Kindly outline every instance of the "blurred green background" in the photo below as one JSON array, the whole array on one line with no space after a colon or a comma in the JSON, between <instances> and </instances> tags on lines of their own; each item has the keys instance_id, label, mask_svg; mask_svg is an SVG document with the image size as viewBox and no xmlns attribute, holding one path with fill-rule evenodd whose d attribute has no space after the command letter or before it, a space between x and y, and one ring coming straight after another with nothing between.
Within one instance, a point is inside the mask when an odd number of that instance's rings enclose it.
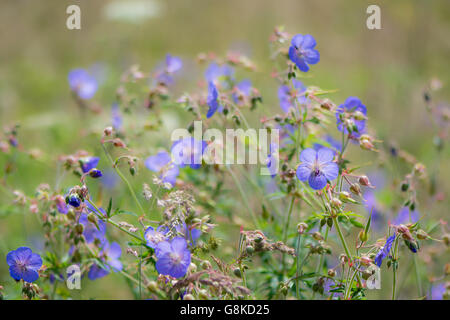
<instances>
[{"instance_id":1,"label":"blurred green background","mask_svg":"<svg viewBox=\"0 0 450 320\"><path fill-rule=\"evenodd\" d=\"M248 75L264 97L264 105L258 115L280 113L277 97L277 83L269 76L272 69L268 39L275 26L284 25L289 33L309 33L316 38L322 59L303 80L308 85L317 85L324 89L339 89L331 98L337 103L343 102L348 95L358 96L367 105L370 124L380 139L396 143L427 165L434 164L432 139L436 131L427 115L423 99L424 90L432 78L439 78L443 85L435 99L449 102L450 63L450 6L448 0L345 1L325 0L318 1L286 0L165 0L139 1L135 0L87 1L51 0L2 0L0 6L0 126L20 124L19 142L26 150L38 148L45 154L68 154L80 148L95 152L97 137L88 133L95 128L99 131L108 123L110 106L114 101L120 74L133 64L139 64L144 72L150 72L169 53L183 58L186 70L182 77L183 86L178 92L194 88L199 78L199 70L193 61L198 53L212 51L223 56L227 50L238 50L248 55L257 64L257 73ZM76 67L88 68L99 62L105 68L105 79L94 99L105 110L103 122L94 119L80 119L67 84L67 72ZM13 287L4 259L5 254L11 249L31 242L30 237L41 235L35 221L27 221L21 211L0 212L0 286ZM17 155L17 169L7 179L8 185L30 194L43 182L55 185L55 160L31 161L26 157ZM114 282L103 278L82 291L82 298L131 298L127 290L118 290L123 280L117 275L113 275ZM366 9L372 3L381 7L382 30L367 30L366 25ZM81 5L81 30L67 30L66 25L66 7L71 4ZM440 161L439 184L446 194L449 189L448 147ZM448 216L448 200L434 209L444 217ZM2 209L11 201L6 195L0 195ZM382 297L382 293L370 292L371 298ZM146 142L150 149L152 135L148 135ZM66 178L65 187L76 179ZM174 126L183 121L176 118ZM257 115L251 120L257 124ZM131 124L137 119L127 119Z\"/></svg>"}]
</instances>

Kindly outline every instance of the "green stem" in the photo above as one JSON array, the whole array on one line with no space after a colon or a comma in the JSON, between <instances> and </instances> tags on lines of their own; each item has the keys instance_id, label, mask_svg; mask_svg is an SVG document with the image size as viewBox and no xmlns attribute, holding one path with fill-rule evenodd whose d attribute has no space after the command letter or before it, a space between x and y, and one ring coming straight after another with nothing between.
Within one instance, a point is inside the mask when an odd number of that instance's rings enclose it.
<instances>
[{"instance_id":1,"label":"green stem","mask_svg":"<svg viewBox=\"0 0 450 320\"><path fill-rule=\"evenodd\" d=\"M397 236L395 240L394 253L393 262L393 277L392 296L392 300L395 300L396 292L396 281L397 275L398 261L398 250L399 236Z\"/></svg>"},{"instance_id":2,"label":"green stem","mask_svg":"<svg viewBox=\"0 0 450 320\"><path fill-rule=\"evenodd\" d=\"M297 239L296 254L296 277L295 281L296 285L296 295L297 299L301 299L300 298L299 277L301 273L301 266L299 262L300 258L300 254L301 244L302 239L301 234L299 234Z\"/></svg>"},{"instance_id":3,"label":"green stem","mask_svg":"<svg viewBox=\"0 0 450 320\"><path fill-rule=\"evenodd\" d=\"M291 217L293 210L295 199L295 198L293 195L291 200L284 228L283 237L283 243L285 244L287 243L288 235L288 231ZM286 269L285 257L285 253L283 253L282 256L282 266L283 274L285 273Z\"/></svg>"},{"instance_id":4,"label":"green stem","mask_svg":"<svg viewBox=\"0 0 450 320\"><path fill-rule=\"evenodd\" d=\"M120 170L116 165L109 153L104 145L105 144L101 144L104 151L108 158L112 164L112 167L122 180L127 186L133 198L140 210L142 215L145 216L145 211L138 199L130 183Z\"/></svg>"},{"instance_id":5,"label":"green stem","mask_svg":"<svg viewBox=\"0 0 450 320\"><path fill-rule=\"evenodd\" d=\"M419 298L422 297L422 287L419 270L418 267L417 259L416 255L413 255L413 260L415 271L415 273L417 285L418 290Z\"/></svg>"}]
</instances>

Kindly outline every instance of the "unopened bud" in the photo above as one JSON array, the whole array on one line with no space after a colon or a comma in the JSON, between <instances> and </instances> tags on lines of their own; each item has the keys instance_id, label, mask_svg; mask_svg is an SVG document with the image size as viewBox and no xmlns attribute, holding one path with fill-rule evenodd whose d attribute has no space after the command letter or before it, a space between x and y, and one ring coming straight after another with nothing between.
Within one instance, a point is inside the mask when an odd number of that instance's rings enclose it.
<instances>
[{"instance_id":1,"label":"unopened bud","mask_svg":"<svg viewBox=\"0 0 450 320\"><path fill-rule=\"evenodd\" d=\"M233 270L233 274L237 277L241 278L241 272L240 268L236 268Z\"/></svg>"},{"instance_id":2,"label":"unopened bud","mask_svg":"<svg viewBox=\"0 0 450 320\"><path fill-rule=\"evenodd\" d=\"M83 224L77 224L75 227L76 232L81 235L83 233L84 229L84 228Z\"/></svg>"},{"instance_id":3,"label":"unopened bud","mask_svg":"<svg viewBox=\"0 0 450 320\"><path fill-rule=\"evenodd\" d=\"M447 246L449 246L450 242L450 234L444 234L443 237L443 239L442 239Z\"/></svg>"},{"instance_id":4,"label":"unopened bud","mask_svg":"<svg viewBox=\"0 0 450 320\"><path fill-rule=\"evenodd\" d=\"M211 264L208 260L204 260L203 262L202 260L201 267L201 268L205 270L210 269L212 269L212 265Z\"/></svg>"},{"instance_id":5,"label":"unopened bud","mask_svg":"<svg viewBox=\"0 0 450 320\"><path fill-rule=\"evenodd\" d=\"M370 257L363 255L360 259L361 264L365 266L368 266L372 263L372 259Z\"/></svg>"},{"instance_id":6,"label":"unopened bud","mask_svg":"<svg viewBox=\"0 0 450 320\"><path fill-rule=\"evenodd\" d=\"M372 187L372 186L367 176L364 175L359 177L358 181L360 185L368 187Z\"/></svg>"},{"instance_id":7,"label":"unopened bud","mask_svg":"<svg viewBox=\"0 0 450 320\"><path fill-rule=\"evenodd\" d=\"M356 120L365 120L368 118L360 111L355 111L353 114L353 118Z\"/></svg>"},{"instance_id":8,"label":"unopened bud","mask_svg":"<svg viewBox=\"0 0 450 320\"><path fill-rule=\"evenodd\" d=\"M94 168L89 171L89 176L93 178L97 178L102 177L102 172L96 168Z\"/></svg>"},{"instance_id":9,"label":"unopened bud","mask_svg":"<svg viewBox=\"0 0 450 320\"><path fill-rule=\"evenodd\" d=\"M429 237L429 236L423 229L419 229L416 233L418 239L422 240L430 238Z\"/></svg>"},{"instance_id":10,"label":"unopened bud","mask_svg":"<svg viewBox=\"0 0 450 320\"><path fill-rule=\"evenodd\" d=\"M361 193L360 185L356 183L354 183L350 186L350 190L353 194L357 195L360 195Z\"/></svg>"},{"instance_id":11,"label":"unopened bud","mask_svg":"<svg viewBox=\"0 0 450 320\"><path fill-rule=\"evenodd\" d=\"M195 300L194 296L191 294L186 294L183 296L183 300Z\"/></svg>"},{"instance_id":12,"label":"unopened bud","mask_svg":"<svg viewBox=\"0 0 450 320\"><path fill-rule=\"evenodd\" d=\"M339 208L342 206L342 201L337 198L332 198L331 203L334 207Z\"/></svg>"},{"instance_id":13,"label":"unopened bud","mask_svg":"<svg viewBox=\"0 0 450 320\"><path fill-rule=\"evenodd\" d=\"M334 269L329 269L328 272L328 276L333 277L337 274L336 273Z\"/></svg>"},{"instance_id":14,"label":"unopened bud","mask_svg":"<svg viewBox=\"0 0 450 320\"><path fill-rule=\"evenodd\" d=\"M147 286L147 289L152 292L154 292L158 291L158 285L156 281L150 281Z\"/></svg>"},{"instance_id":15,"label":"unopened bud","mask_svg":"<svg viewBox=\"0 0 450 320\"><path fill-rule=\"evenodd\" d=\"M297 229L299 234L303 234L306 230L308 227L308 225L306 223L302 222L297 225Z\"/></svg>"},{"instance_id":16,"label":"unopened bud","mask_svg":"<svg viewBox=\"0 0 450 320\"><path fill-rule=\"evenodd\" d=\"M359 235L358 235L361 242L367 242L368 240L368 234L363 230L359 232Z\"/></svg>"},{"instance_id":17,"label":"unopened bud","mask_svg":"<svg viewBox=\"0 0 450 320\"><path fill-rule=\"evenodd\" d=\"M113 130L114 129L110 126L109 126L105 128L104 131L104 135L106 136L110 136L112 134Z\"/></svg>"},{"instance_id":18,"label":"unopened bud","mask_svg":"<svg viewBox=\"0 0 450 320\"><path fill-rule=\"evenodd\" d=\"M318 232L314 232L312 236L315 240L323 240L323 236Z\"/></svg>"}]
</instances>

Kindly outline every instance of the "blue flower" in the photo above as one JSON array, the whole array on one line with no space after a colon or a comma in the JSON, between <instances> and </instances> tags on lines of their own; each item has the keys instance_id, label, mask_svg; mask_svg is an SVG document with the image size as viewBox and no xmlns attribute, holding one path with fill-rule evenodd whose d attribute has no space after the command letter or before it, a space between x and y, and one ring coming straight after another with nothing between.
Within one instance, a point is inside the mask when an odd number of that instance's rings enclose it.
<instances>
[{"instance_id":1,"label":"blue flower","mask_svg":"<svg viewBox=\"0 0 450 320\"><path fill-rule=\"evenodd\" d=\"M378 252L374 259L375 264L379 267L381 267L382 261L388 256L392 246L393 242L395 239L395 234L393 235L387 239L385 244Z\"/></svg>"},{"instance_id":2,"label":"blue flower","mask_svg":"<svg viewBox=\"0 0 450 320\"><path fill-rule=\"evenodd\" d=\"M98 227L93 223L88 220L87 214L83 213L82 213L79 219L79 223L83 225L84 226L83 233L83 234L86 240L86 243L91 243L95 241L95 239L99 240L102 245L106 240L105 236L106 232L106 227L105 223L101 220L97 220Z\"/></svg>"},{"instance_id":3,"label":"blue flower","mask_svg":"<svg viewBox=\"0 0 450 320\"><path fill-rule=\"evenodd\" d=\"M410 211L409 207L403 207L399 212L397 216L392 223L392 224L397 225L404 224L409 222L414 223L418 221L419 219L419 214L418 210Z\"/></svg>"},{"instance_id":4,"label":"blue flower","mask_svg":"<svg viewBox=\"0 0 450 320\"><path fill-rule=\"evenodd\" d=\"M166 72L169 73L173 73L181 69L183 64L182 65L182 60L178 57L173 56L169 54L167 54L166 57Z\"/></svg>"},{"instance_id":5,"label":"blue flower","mask_svg":"<svg viewBox=\"0 0 450 320\"><path fill-rule=\"evenodd\" d=\"M88 277L91 281L105 276L110 273L111 267L114 272L122 271L123 267L122 263L119 259L121 255L121 248L119 244L113 241L110 245L107 241L101 250L100 255L101 259L104 264L104 268L101 267L96 263L92 265L88 273Z\"/></svg>"},{"instance_id":6,"label":"blue flower","mask_svg":"<svg viewBox=\"0 0 450 320\"><path fill-rule=\"evenodd\" d=\"M240 102L242 97L249 97L251 93L252 85L251 81L247 79L240 81L236 86L235 89L232 95L233 99L233 101L237 104Z\"/></svg>"},{"instance_id":7,"label":"blue flower","mask_svg":"<svg viewBox=\"0 0 450 320\"><path fill-rule=\"evenodd\" d=\"M89 176L93 178L98 178L102 177L102 172L98 169L94 168L89 171Z\"/></svg>"},{"instance_id":8,"label":"blue flower","mask_svg":"<svg viewBox=\"0 0 450 320\"><path fill-rule=\"evenodd\" d=\"M279 147L276 143L271 143L269 149L269 154L267 160L267 167L270 173L273 179L276 175L278 171L279 167Z\"/></svg>"},{"instance_id":9,"label":"blue flower","mask_svg":"<svg viewBox=\"0 0 450 320\"><path fill-rule=\"evenodd\" d=\"M172 156L174 163L183 168L188 165L193 169L199 169L201 166L203 153L207 145L206 141L201 141L196 139L192 137L187 137L174 142L171 149Z\"/></svg>"},{"instance_id":10,"label":"blue flower","mask_svg":"<svg viewBox=\"0 0 450 320\"><path fill-rule=\"evenodd\" d=\"M196 241L200 237L202 233L200 229L188 227L184 221L183 224L179 225L176 226L176 230L179 234L183 235L186 240L190 242L190 244L195 245Z\"/></svg>"},{"instance_id":11,"label":"blue flower","mask_svg":"<svg viewBox=\"0 0 450 320\"><path fill-rule=\"evenodd\" d=\"M150 226L145 230L144 237L147 241L147 245L152 248L156 248L159 242L168 240L167 233L169 232L169 228L165 226L159 226L156 230L152 227Z\"/></svg>"},{"instance_id":12,"label":"blue flower","mask_svg":"<svg viewBox=\"0 0 450 320\"><path fill-rule=\"evenodd\" d=\"M214 63L210 63L210 64L205 72L205 77L208 82L212 82L216 84L217 84L219 80L223 80L223 78L227 78L232 80L234 75L234 69L228 65L219 66L219 65L213 62Z\"/></svg>"},{"instance_id":13,"label":"blue flower","mask_svg":"<svg viewBox=\"0 0 450 320\"><path fill-rule=\"evenodd\" d=\"M145 161L145 164L148 169L154 172L161 172L160 177L164 183L169 183L173 186L175 186L176 180L179 174L179 168L173 163L169 154L166 151L162 151L157 154L153 156L149 156Z\"/></svg>"},{"instance_id":14,"label":"blue flower","mask_svg":"<svg viewBox=\"0 0 450 320\"><path fill-rule=\"evenodd\" d=\"M67 214L69 208L66 202L65 201L64 197L63 197L59 195L55 197L54 200L55 201L58 212L63 214Z\"/></svg>"},{"instance_id":15,"label":"blue flower","mask_svg":"<svg viewBox=\"0 0 450 320\"><path fill-rule=\"evenodd\" d=\"M171 242L167 241L163 241L158 244L155 251L156 257L157 257L156 268L159 274L167 275L171 276L175 278L181 278L186 274L190 264L191 260L191 255L187 243L185 239L180 237L175 237Z\"/></svg>"},{"instance_id":16,"label":"blue flower","mask_svg":"<svg viewBox=\"0 0 450 320\"><path fill-rule=\"evenodd\" d=\"M79 98L88 100L92 98L95 94L98 88L98 84L97 80L84 69L75 69L70 71L68 75L68 79L71 90L77 94Z\"/></svg>"},{"instance_id":17,"label":"blue flower","mask_svg":"<svg viewBox=\"0 0 450 320\"><path fill-rule=\"evenodd\" d=\"M316 41L313 36L309 35L305 35L297 34L292 38L291 45L289 49L289 57L291 61L295 63L299 70L306 72L310 69L308 65L318 63L320 59L320 55L318 51L314 48L316 45Z\"/></svg>"},{"instance_id":18,"label":"blue flower","mask_svg":"<svg viewBox=\"0 0 450 320\"><path fill-rule=\"evenodd\" d=\"M113 128L118 131L121 129L123 123L122 114L121 116L119 105L116 103L115 102L112 106L111 110L112 124Z\"/></svg>"},{"instance_id":19,"label":"blue flower","mask_svg":"<svg viewBox=\"0 0 450 320\"><path fill-rule=\"evenodd\" d=\"M278 96L281 108L285 113L289 112L290 107L295 109L295 105L293 103L293 93L290 87L286 85L281 85L278 90ZM296 90L295 95L297 98L297 102L301 105L305 105L309 103L309 99L305 97L304 93L307 89L305 85L300 81L292 78L293 85Z\"/></svg>"},{"instance_id":20,"label":"blue flower","mask_svg":"<svg viewBox=\"0 0 450 320\"><path fill-rule=\"evenodd\" d=\"M80 197L76 194L70 194L66 200L68 204L72 206L77 208L78 207L81 205L81 201Z\"/></svg>"},{"instance_id":21,"label":"blue flower","mask_svg":"<svg viewBox=\"0 0 450 320\"><path fill-rule=\"evenodd\" d=\"M26 282L32 282L36 281L39 277L38 271L42 265L42 260L39 254L33 253L31 249L26 247L19 247L18 249L11 251L7 254L6 259L11 277L17 281L22 279Z\"/></svg>"},{"instance_id":22,"label":"blue flower","mask_svg":"<svg viewBox=\"0 0 450 320\"><path fill-rule=\"evenodd\" d=\"M325 187L328 181L334 180L338 177L339 171L338 165L333 162L334 152L328 148L321 148L317 151L311 148L307 148L302 151L300 155L300 161L302 162L297 169L297 176L300 181L308 181L309 185L315 190L319 190Z\"/></svg>"},{"instance_id":23,"label":"blue flower","mask_svg":"<svg viewBox=\"0 0 450 320\"><path fill-rule=\"evenodd\" d=\"M213 82L209 82L208 86L208 90L207 103L209 107L209 109L206 116L208 118L212 117L220 106L219 107L218 96L218 92L216 87Z\"/></svg>"},{"instance_id":24,"label":"blue flower","mask_svg":"<svg viewBox=\"0 0 450 320\"><path fill-rule=\"evenodd\" d=\"M350 133L348 129L349 123L354 125L350 132L354 137L358 138L364 132L365 128L366 120L355 119L355 112L360 113L364 116L368 115L367 114L367 109L365 105L363 105L359 98L355 97L348 97L344 103L338 107L336 112L337 126L338 130L347 134ZM344 124L343 119L349 121Z\"/></svg>"},{"instance_id":25,"label":"blue flower","mask_svg":"<svg viewBox=\"0 0 450 320\"><path fill-rule=\"evenodd\" d=\"M433 285L431 288L431 300L443 300L443 296L446 291L446 287L444 283L439 283L441 284Z\"/></svg>"},{"instance_id":26,"label":"blue flower","mask_svg":"<svg viewBox=\"0 0 450 320\"><path fill-rule=\"evenodd\" d=\"M90 171L91 169L96 168L99 162L100 158L98 157L84 157L79 160L83 173L86 173Z\"/></svg>"}]
</instances>

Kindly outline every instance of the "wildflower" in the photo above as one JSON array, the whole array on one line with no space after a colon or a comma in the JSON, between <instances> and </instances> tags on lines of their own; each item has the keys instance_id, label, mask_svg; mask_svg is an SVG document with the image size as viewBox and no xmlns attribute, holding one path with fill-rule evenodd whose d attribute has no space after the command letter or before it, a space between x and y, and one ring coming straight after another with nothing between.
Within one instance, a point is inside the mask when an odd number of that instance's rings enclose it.
<instances>
[{"instance_id":1,"label":"wildflower","mask_svg":"<svg viewBox=\"0 0 450 320\"><path fill-rule=\"evenodd\" d=\"M446 290L446 287L444 283L439 283L441 284L433 285L432 284L431 291L431 300L443 300L443 297Z\"/></svg>"},{"instance_id":2,"label":"wildflower","mask_svg":"<svg viewBox=\"0 0 450 320\"><path fill-rule=\"evenodd\" d=\"M121 129L123 123L122 114L121 116L119 105L116 103L115 102L112 106L111 110L112 124L113 128L118 131ZM110 135L109 133L108 136Z\"/></svg>"},{"instance_id":3,"label":"wildflower","mask_svg":"<svg viewBox=\"0 0 450 320\"><path fill-rule=\"evenodd\" d=\"M86 213L82 213L79 219L79 223L83 225L84 226L83 230L83 234L86 240L86 243L91 243L95 241L96 239L100 241L100 243L104 243L106 240L105 236L106 232L106 227L105 223L101 220L97 220L97 226L92 222L88 219L88 215Z\"/></svg>"},{"instance_id":4,"label":"wildflower","mask_svg":"<svg viewBox=\"0 0 450 320\"><path fill-rule=\"evenodd\" d=\"M243 99L241 98L249 97L251 92L252 86L252 84L250 80L246 79L247 80L243 80L237 84L234 91L235 91L232 96L235 103L239 103Z\"/></svg>"},{"instance_id":5,"label":"wildflower","mask_svg":"<svg viewBox=\"0 0 450 320\"><path fill-rule=\"evenodd\" d=\"M81 198L77 195L79 194L71 194L66 198L66 202L70 205L77 208L78 207L81 205Z\"/></svg>"},{"instance_id":6,"label":"wildflower","mask_svg":"<svg viewBox=\"0 0 450 320\"><path fill-rule=\"evenodd\" d=\"M75 69L70 71L68 75L68 79L71 90L76 93L79 98L87 100L92 98L95 94L98 88L98 84L97 80L84 69Z\"/></svg>"},{"instance_id":7,"label":"wildflower","mask_svg":"<svg viewBox=\"0 0 450 320\"><path fill-rule=\"evenodd\" d=\"M173 73L181 69L183 64L182 65L182 60L178 57L173 56L167 53L165 63L166 61L166 72L169 73Z\"/></svg>"},{"instance_id":8,"label":"wildflower","mask_svg":"<svg viewBox=\"0 0 450 320\"><path fill-rule=\"evenodd\" d=\"M88 273L88 277L91 281L105 276L110 273L111 268L115 272L121 271L123 268L122 262L119 259L121 255L121 246L116 242L112 242L110 245L107 241L100 253L101 260L104 262L103 268L96 263L92 265Z\"/></svg>"},{"instance_id":9,"label":"wildflower","mask_svg":"<svg viewBox=\"0 0 450 320\"><path fill-rule=\"evenodd\" d=\"M102 173L99 169L95 168L94 168L89 171L89 176L93 178L98 178L102 177Z\"/></svg>"},{"instance_id":10,"label":"wildflower","mask_svg":"<svg viewBox=\"0 0 450 320\"><path fill-rule=\"evenodd\" d=\"M161 85L167 86L171 85L174 81L173 76L174 73L178 71L182 68L182 60L178 57L173 56L167 53L164 65L157 69L156 79L158 83L159 84L163 84Z\"/></svg>"},{"instance_id":11,"label":"wildflower","mask_svg":"<svg viewBox=\"0 0 450 320\"><path fill-rule=\"evenodd\" d=\"M188 227L184 221L183 224L179 225L176 226L176 230L179 234L183 235L186 240L190 242L190 244L195 245L196 241L201 235L202 231L196 228Z\"/></svg>"},{"instance_id":12,"label":"wildflower","mask_svg":"<svg viewBox=\"0 0 450 320\"><path fill-rule=\"evenodd\" d=\"M279 147L277 144L271 143L270 145L269 154L267 160L267 167L270 173L273 179L276 175L278 171L279 155Z\"/></svg>"},{"instance_id":13,"label":"wildflower","mask_svg":"<svg viewBox=\"0 0 450 320\"><path fill-rule=\"evenodd\" d=\"M395 234L394 234L387 239L384 246L379 250L374 259L375 264L379 267L381 267L382 261L388 256L392 246L393 242L395 239Z\"/></svg>"},{"instance_id":14,"label":"wildflower","mask_svg":"<svg viewBox=\"0 0 450 320\"><path fill-rule=\"evenodd\" d=\"M192 137L186 137L174 142L171 149L172 157L174 161L179 167L184 168L187 164L193 169L199 169L201 166L203 153L207 145L205 141L200 141Z\"/></svg>"},{"instance_id":15,"label":"wildflower","mask_svg":"<svg viewBox=\"0 0 450 320\"><path fill-rule=\"evenodd\" d=\"M218 96L218 92L216 87L213 82L209 82L208 86L208 90L207 103L209 107L209 109L206 116L208 118L212 117L219 107Z\"/></svg>"},{"instance_id":16,"label":"wildflower","mask_svg":"<svg viewBox=\"0 0 450 320\"><path fill-rule=\"evenodd\" d=\"M308 181L309 185L315 190L319 190L326 186L327 182L336 179L339 173L338 165L332 161L334 157L334 152L327 148L322 148L317 151L311 148L307 148L302 151L300 155L300 161L302 162L297 169L297 176L300 181Z\"/></svg>"},{"instance_id":17,"label":"wildflower","mask_svg":"<svg viewBox=\"0 0 450 320\"><path fill-rule=\"evenodd\" d=\"M80 165L83 172L83 173L87 173L88 172L92 169L96 168L99 162L100 158L98 157L84 157L79 159Z\"/></svg>"},{"instance_id":18,"label":"wildflower","mask_svg":"<svg viewBox=\"0 0 450 320\"><path fill-rule=\"evenodd\" d=\"M354 116L360 114L367 115L367 110L365 105L363 105L359 98L355 97L348 97L344 103L338 107L336 112L337 126L338 130L347 134L350 133L352 136L357 138L364 132L366 120L356 116Z\"/></svg>"},{"instance_id":19,"label":"wildflower","mask_svg":"<svg viewBox=\"0 0 450 320\"><path fill-rule=\"evenodd\" d=\"M296 92L292 92L290 87L286 85L280 86L278 90L278 96L281 108L284 112L288 113L290 108L294 108L293 101L293 94L297 101L301 105L305 105L309 103L309 99L305 97L304 92L305 94L307 87L300 81L292 78L292 83Z\"/></svg>"},{"instance_id":20,"label":"wildflower","mask_svg":"<svg viewBox=\"0 0 450 320\"><path fill-rule=\"evenodd\" d=\"M11 251L7 254L6 259L11 277L17 281L22 279L26 282L32 282L36 281L39 277L38 271L42 265L42 260L39 254L33 253L31 249L26 247L19 247L18 249Z\"/></svg>"},{"instance_id":21,"label":"wildflower","mask_svg":"<svg viewBox=\"0 0 450 320\"><path fill-rule=\"evenodd\" d=\"M67 214L69 208L68 207L66 202L65 201L64 197L60 195L59 195L55 197L54 200L56 204L56 207L59 213L66 214Z\"/></svg>"},{"instance_id":22,"label":"wildflower","mask_svg":"<svg viewBox=\"0 0 450 320\"><path fill-rule=\"evenodd\" d=\"M320 55L318 51L314 49L316 45L316 41L313 36L309 35L304 35L298 34L293 37L291 41L291 45L289 49L289 56L290 60L296 64L296 65L301 71L306 72L309 70L309 64L314 64L318 63L320 59Z\"/></svg>"},{"instance_id":23,"label":"wildflower","mask_svg":"<svg viewBox=\"0 0 450 320\"><path fill-rule=\"evenodd\" d=\"M181 278L186 274L190 264L191 260L191 255L189 250L185 239L180 237L175 237L171 242L167 241L163 241L158 244L155 251L156 255L158 259L156 263L156 269L160 274L167 275L171 276L175 278Z\"/></svg>"},{"instance_id":24,"label":"wildflower","mask_svg":"<svg viewBox=\"0 0 450 320\"><path fill-rule=\"evenodd\" d=\"M234 69L228 65L219 66L218 64L214 62L210 64L205 72L205 77L208 82L212 82L217 85L219 80L223 80L225 78L232 79L234 75Z\"/></svg>"},{"instance_id":25,"label":"wildflower","mask_svg":"<svg viewBox=\"0 0 450 320\"><path fill-rule=\"evenodd\" d=\"M152 248L156 248L157 245L162 241L166 241L167 239L167 234L169 231L168 227L164 226L159 226L156 230L152 227L150 225L145 231L144 237L147 241L147 245Z\"/></svg>"},{"instance_id":26,"label":"wildflower","mask_svg":"<svg viewBox=\"0 0 450 320\"><path fill-rule=\"evenodd\" d=\"M397 225L404 224L409 222L414 223L418 221L419 219L419 212L416 210L411 211L408 207L403 207L398 213L396 218L393 220L392 224Z\"/></svg>"},{"instance_id":27,"label":"wildflower","mask_svg":"<svg viewBox=\"0 0 450 320\"><path fill-rule=\"evenodd\" d=\"M179 174L179 168L173 163L171 157L166 151L162 151L157 154L149 157L145 160L145 164L148 169L154 172L161 172L160 177L164 183L170 183L173 187L176 183L176 179Z\"/></svg>"}]
</instances>

